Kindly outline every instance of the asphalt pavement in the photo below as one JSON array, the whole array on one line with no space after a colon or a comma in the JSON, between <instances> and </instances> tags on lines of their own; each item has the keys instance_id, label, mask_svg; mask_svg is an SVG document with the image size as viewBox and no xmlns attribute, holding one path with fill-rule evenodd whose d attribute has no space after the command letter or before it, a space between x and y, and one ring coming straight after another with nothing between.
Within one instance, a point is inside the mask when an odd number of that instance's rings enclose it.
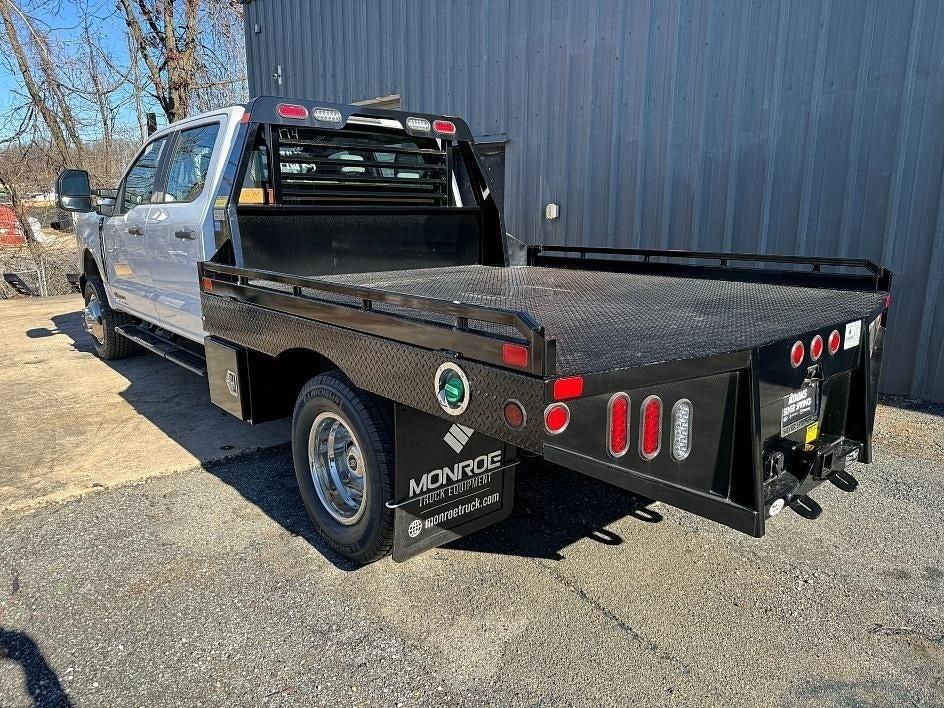
<instances>
[{"instance_id":1,"label":"asphalt pavement","mask_svg":"<svg viewBox=\"0 0 944 708\"><path fill-rule=\"evenodd\" d=\"M784 511L759 540L551 466L532 464L519 471L515 514L507 522L400 565L388 560L355 569L329 550L313 532L297 494L288 448L275 439L275 447L180 468L158 456L122 473L121 446L126 443L144 460L148 441L130 439L142 430L165 452L179 447L196 458L218 456L221 440L204 427L199 451L190 431L149 420L143 403L123 409L136 423L112 428L112 456L99 455L98 471L110 484L72 487L61 494L31 487L32 462L3 437L3 488L11 501L0 514L0 706L426 706L773 705L777 706L944 705L944 516L941 512L944 408L891 400L878 411L876 463L856 469L862 486L852 495L825 484L813 495L825 511L815 523ZM35 417L36 435L58 441L57 474L67 475L66 456L84 439L49 432L96 414L75 400L61 417ZM173 402L183 415L208 404L199 385L174 387ZM135 376L161 371L165 362L146 356L134 360ZM108 381L114 367L62 351ZM118 406L133 380L126 381L97 403ZM52 390L40 365L25 364L40 391ZM166 412L158 386L146 400ZM49 406L24 395L21 406ZM35 338L59 347L59 335Z\"/></svg>"}]
</instances>

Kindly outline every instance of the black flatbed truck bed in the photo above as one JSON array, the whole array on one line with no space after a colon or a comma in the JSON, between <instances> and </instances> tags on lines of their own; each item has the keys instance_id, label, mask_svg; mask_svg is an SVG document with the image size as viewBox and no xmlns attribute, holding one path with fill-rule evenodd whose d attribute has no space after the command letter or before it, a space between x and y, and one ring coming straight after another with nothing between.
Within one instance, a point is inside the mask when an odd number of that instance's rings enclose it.
<instances>
[{"instance_id":1,"label":"black flatbed truck bed","mask_svg":"<svg viewBox=\"0 0 944 708\"><path fill-rule=\"evenodd\" d=\"M890 282L888 271L862 260L568 247L522 247L506 235L466 127L453 118L453 138L413 153L445 159L442 167L419 161L416 174L445 173L434 203L417 205L416 192L383 192L367 207L339 201L349 186L364 198L390 177L368 179L336 158L299 157L297 150L320 149L324 126L288 131L265 103L245 128L245 145L267 145L273 204L241 204L235 185L246 183L248 149L220 198L219 252L199 267L211 396L220 406L254 423L284 414L292 396L311 375L338 372L357 390L393 405L396 428L394 492L384 493L386 508L395 515L394 556L400 559L500 520L510 513L516 450L528 451L631 491L693 511L758 537L784 504L811 518L819 513L808 492L827 479L848 492L857 484L845 469L854 461L868 462ZM419 508L435 494L465 485L463 459L477 445L484 463L497 458L482 493L495 510L447 519ZM370 559L330 534L305 492L304 441L295 439L296 472L312 518L334 546L356 560ZM319 175L299 179L295 162L338 167L326 192L300 190ZM357 115L408 123L403 113L337 106L343 122ZM304 387L295 408L295 427L312 424L302 413L310 391ZM446 384L460 380L461 405L449 407ZM342 143L347 151L365 151L366 137ZM392 158L409 151L398 143ZM393 203L407 193L410 205ZM369 154L367 165L383 163Z\"/></svg>"}]
</instances>

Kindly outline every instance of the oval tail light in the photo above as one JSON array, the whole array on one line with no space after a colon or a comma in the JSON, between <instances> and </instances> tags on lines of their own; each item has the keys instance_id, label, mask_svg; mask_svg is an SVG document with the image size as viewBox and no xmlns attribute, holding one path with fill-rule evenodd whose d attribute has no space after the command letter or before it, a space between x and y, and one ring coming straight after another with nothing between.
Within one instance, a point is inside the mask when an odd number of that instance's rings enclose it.
<instances>
[{"instance_id":1,"label":"oval tail light","mask_svg":"<svg viewBox=\"0 0 944 708\"><path fill-rule=\"evenodd\" d=\"M834 355L838 352L841 342L841 336L838 330L833 330L828 339L828 348L830 355Z\"/></svg>"},{"instance_id":2,"label":"oval tail light","mask_svg":"<svg viewBox=\"0 0 944 708\"><path fill-rule=\"evenodd\" d=\"M691 402L687 399L681 399L674 406L672 410L671 451L672 457L677 461L681 461L688 457L691 448L692 432L692 415L693 411Z\"/></svg>"},{"instance_id":3,"label":"oval tail light","mask_svg":"<svg viewBox=\"0 0 944 708\"><path fill-rule=\"evenodd\" d=\"M628 394L621 392L613 395L608 402L607 425L607 448L610 455L617 458L622 456L627 452L629 444L630 400Z\"/></svg>"},{"instance_id":4,"label":"oval tail light","mask_svg":"<svg viewBox=\"0 0 944 708\"><path fill-rule=\"evenodd\" d=\"M797 341L791 348L790 357L790 362L793 368L799 367L803 362L805 354L805 349L803 344L801 341Z\"/></svg>"},{"instance_id":5,"label":"oval tail light","mask_svg":"<svg viewBox=\"0 0 944 708\"><path fill-rule=\"evenodd\" d=\"M658 396L652 395L644 400L641 407L641 419L639 448L641 457L646 460L650 460L657 456L661 448L662 416L662 401Z\"/></svg>"},{"instance_id":6,"label":"oval tail light","mask_svg":"<svg viewBox=\"0 0 944 708\"><path fill-rule=\"evenodd\" d=\"M810 356L813 361L817 361L823 353L824 345L823 339L820 335L816 335L811 342L810 347Z\"/></svg>"}]
</instances>

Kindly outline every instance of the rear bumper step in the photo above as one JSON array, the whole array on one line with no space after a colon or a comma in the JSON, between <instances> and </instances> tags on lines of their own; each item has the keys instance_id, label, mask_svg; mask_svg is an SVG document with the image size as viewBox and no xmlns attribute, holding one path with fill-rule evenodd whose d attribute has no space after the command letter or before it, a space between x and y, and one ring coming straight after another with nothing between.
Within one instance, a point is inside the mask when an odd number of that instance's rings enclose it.
<instances>
[{"instance_id":1,"label":"rear bumper step","mask_svg":"<svg viewBox=\"0 0 944 708\"><path fill-rule=\"evenodd\" d=\"M163 337L140 325L123 325L115 328L116 332L154 353L159 355L197 374L205 377L207 372L205 358L194 352L181 346L169 338Z\"/></svg>"}]
</instances>

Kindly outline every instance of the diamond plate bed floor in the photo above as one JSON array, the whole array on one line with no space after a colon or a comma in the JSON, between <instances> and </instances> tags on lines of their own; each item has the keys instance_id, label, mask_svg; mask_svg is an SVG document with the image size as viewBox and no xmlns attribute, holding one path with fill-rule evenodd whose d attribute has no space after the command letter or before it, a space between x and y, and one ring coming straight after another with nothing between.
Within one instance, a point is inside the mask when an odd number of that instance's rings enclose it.
<instances>
[{"instance_id":1,"label":"diamond plate bed floor","mask_svg":"<svg viewBox=\"0 0 944 708\"><path fill-rule=\"evenodd\" d=\"M589 373L720 354L766 344L815 329L833 326L868 315L882 304L884 294L752 283L527 266L505 268L475 265L425 269L323 276L318 279L446 300L527 312L545 327L547 337L557 339L558 374ZM377 306L388 311L434 319L428 314L402 308ZM494 327L483 325L480 329L495 331Z\"/></svg>"}]
</instances>

